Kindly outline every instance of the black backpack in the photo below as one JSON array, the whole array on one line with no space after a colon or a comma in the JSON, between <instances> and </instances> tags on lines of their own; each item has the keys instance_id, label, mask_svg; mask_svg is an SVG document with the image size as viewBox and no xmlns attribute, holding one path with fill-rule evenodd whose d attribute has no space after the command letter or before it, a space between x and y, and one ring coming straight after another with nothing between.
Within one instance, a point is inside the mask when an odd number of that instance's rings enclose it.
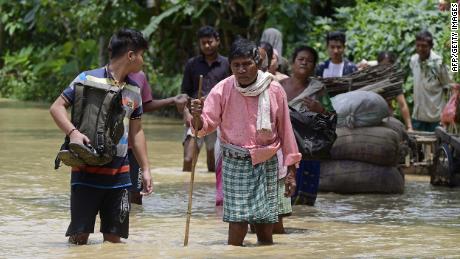
<instances>
[{"instance_id":1,"label":"black backpack","mask_svg":"<svg viewBox=\"0 0 460 259\"><path fill-rule=\"evenodd\" d=\"M87 80L82 83L75 83L75 93L74 102L72 108L71 121L76 128L90 139L90 144L86 145L70 143L70 139L67 135L55 162L55 169L59 167L60 161L69 166L80 166L85 165L98 166L106 164L112 161L117 152L117 145L124 133L124 126L123 122L125 115L125 111L122 104L122 88L92 81Z\"/></svg>"}]
</instances>

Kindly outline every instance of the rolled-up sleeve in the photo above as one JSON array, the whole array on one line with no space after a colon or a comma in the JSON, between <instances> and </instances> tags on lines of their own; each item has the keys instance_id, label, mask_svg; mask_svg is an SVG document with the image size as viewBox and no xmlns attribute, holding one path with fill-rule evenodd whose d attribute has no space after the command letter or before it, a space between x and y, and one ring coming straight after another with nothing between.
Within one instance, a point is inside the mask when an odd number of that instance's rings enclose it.
<instances>
[{"instance_id":1,"label":"rolled-up sleeve","mask_svg":"<svg viewBox=\"0 0 460 259\"><path fill-rule=\"evenodd\" d=\"M206 98L204 102L203 111L201 118L203 122L203 125L202 129L198 131L198 137L202 137L215 131L220 124L222 120L222 110L223 112L222 103L222 87L218 85L213 88ZM196 131L191 123L192 133Z\"/></svg>"}]
</instances>

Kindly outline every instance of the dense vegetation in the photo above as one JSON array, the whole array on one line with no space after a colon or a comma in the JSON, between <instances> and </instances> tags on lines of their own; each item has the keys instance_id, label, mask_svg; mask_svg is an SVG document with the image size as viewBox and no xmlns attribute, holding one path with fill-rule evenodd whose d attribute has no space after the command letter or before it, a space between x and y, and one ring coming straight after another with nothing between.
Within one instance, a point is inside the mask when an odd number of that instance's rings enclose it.
<instances>
[{"instance_id":1,"label":"dense vegetation","mask_svg":"<svg viewBox=\"0 0 460 259\"><path fill-rule=\"evenodd\" d=\"M264 28L275 27L283 32L286 57L290 54L296 45L308 43L319 51L322 60L326 57L324 41L325 32L338 29L347 32L347 56L356 62L362 59L374 60L379 50L391 50L398 54L400 65L406 69L410 55L414 53L414 34L424 27L436 36L435 50L449 60L450 50L447 44L450 36L449 12L439 12L436 0L383 0L379 1L301 0L278 1L262 0L203 1L199 0L74 0L70 1L48 0L24 0L12 1L0 0L0 96L31 100L52 101L80 71L94 68L107 62L106 46L110 35L120 27L132 27L143 31L150 43L150 48L145 57L148 74L156 96L169 96L179 92L182 68L186 60L197 53L196 29L205 24L216 26L221 33L222 51L225 54L235 36L239 35L258 41ZM411 85L409 80L405 85L407 98L411 100Z\"/></svg>"}]
</instances>

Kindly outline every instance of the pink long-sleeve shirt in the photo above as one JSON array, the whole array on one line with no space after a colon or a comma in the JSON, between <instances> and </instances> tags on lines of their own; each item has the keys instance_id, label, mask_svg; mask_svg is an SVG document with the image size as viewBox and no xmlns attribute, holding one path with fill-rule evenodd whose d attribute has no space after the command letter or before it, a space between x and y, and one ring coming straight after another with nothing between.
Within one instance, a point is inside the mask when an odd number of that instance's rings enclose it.
<instances>
[{"instance_id":1,"label":"pink long-sleeve shirt","mask_svg":"<svg viewBox=\"0 0 460 259\"><path fill-rule=\"evenodd\" d=\"M286 95L282 87L278 82L272 81L268 91L270 96L270 115L272 132L256 132L258 104L258 96L252 97L244 96L235 89L234 83L235 77L231 76L219 82L211 91L204 102L203 112L201 116L203 123L202 129L198 132L198 136L203 136L214 131L218 127L220 127L221 133L220 141L248 149L251 155L253 165L266 161L275 155L278 149L282 149L284 166L297 165L301 159L301 155L298 150L291 125Z\"/></svg>"}]
</instances>

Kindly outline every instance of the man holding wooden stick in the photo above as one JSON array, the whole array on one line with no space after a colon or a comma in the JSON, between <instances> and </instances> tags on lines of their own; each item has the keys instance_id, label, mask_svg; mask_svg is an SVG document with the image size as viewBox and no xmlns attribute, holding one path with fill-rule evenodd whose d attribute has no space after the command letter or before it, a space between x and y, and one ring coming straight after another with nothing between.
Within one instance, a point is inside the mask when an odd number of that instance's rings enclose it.
<instances>
[{"instance_id":1,"label":"man holding wooden stick","mask_svg":"<svg viewBox=\"0 0 460 259\"><path fill-rule=\"evenodd\" d=\"M246 39L239 39L233 43L229 57L230 67L233 75L223 80L213 88L207 97L205 103L203 98L192 100L191 110L193 117L192 126L198 130L198 136L203 136L212 132L219 126L221 133L220 138L223 156L223 167L224 221L229 222L228 245L242 246L250 222L255 225L257 237L260 244L272 244L273 223L278 221L277 193L278 189L277 180L278 162L276 154L277 150L281 149L284 157L283 164L288 167L288 174L286 178L284 195L291 196L295 190L295 168L302 157L297 148L290 121L286 95L281 85L273 80L272 75L258 70L259 54L256 44Z\"/></svg>"}]
</instances>

